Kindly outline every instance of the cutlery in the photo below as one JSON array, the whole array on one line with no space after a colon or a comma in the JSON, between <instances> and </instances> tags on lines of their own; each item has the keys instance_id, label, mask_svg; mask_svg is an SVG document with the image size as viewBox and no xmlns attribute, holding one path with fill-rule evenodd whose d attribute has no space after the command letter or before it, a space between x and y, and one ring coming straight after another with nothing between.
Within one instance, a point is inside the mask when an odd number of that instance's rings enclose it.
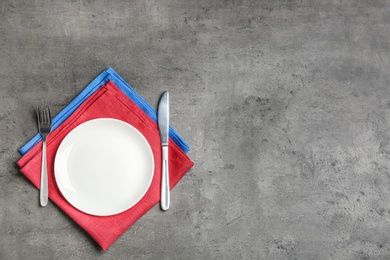
<instances>
[{"instance_id":1,"label":"cutlery","mask_svg":"<svg viewBox=\"0 0 390 260\"><path fill-rule=\"evenodd\" d=\"M46 136L50 133L52 125L52 121L49 106L46 104L42 104L37 106L37 112L38 130L42 137L42 162L41 171L40 194L40 205L43 207L47 205L48 201L48 181L47 172L46 149Z\"/></svg>"},{"instance_id":2,"label":"cutlery","mask_svg":"<svg viewBox=\"0 0 390 260\"><path fill-rule=\"evenodd\" d=\"M169 207L170 201L169 176L168 159L168 147L169 125L169 92L164 92L161 97L159 102L158 109L158 125L160 133L161 142L162 148L162 170L160 206L162 210L166 211Z\"/></svg>"}]
</instances>

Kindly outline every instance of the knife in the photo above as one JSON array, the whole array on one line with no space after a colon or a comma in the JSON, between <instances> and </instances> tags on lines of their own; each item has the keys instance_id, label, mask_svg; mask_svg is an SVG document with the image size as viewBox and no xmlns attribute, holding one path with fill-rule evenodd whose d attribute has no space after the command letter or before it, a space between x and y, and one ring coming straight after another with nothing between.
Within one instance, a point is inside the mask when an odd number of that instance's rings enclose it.
<instances>
[{"instance_id":1,"label":"knife","mask_svg":"<svg viewBox=\"0 0 390 260\"><path fill-rule=\"evenodd\" d=\"M170 199L169 178L168 157L168 147L169 125L169 92L165 91L162 95L159 102L158 109L158 125L160 133L161 142L162 148L162 169L160 206L162 210L166 211L169 207Z\"/></svg>"}]
</instances>

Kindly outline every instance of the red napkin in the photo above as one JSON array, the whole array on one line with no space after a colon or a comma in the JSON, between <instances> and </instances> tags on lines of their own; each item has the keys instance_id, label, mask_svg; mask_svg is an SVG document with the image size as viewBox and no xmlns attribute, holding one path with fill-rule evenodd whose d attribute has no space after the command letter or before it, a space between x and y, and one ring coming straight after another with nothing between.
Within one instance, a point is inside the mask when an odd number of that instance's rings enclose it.
<instances>
[{"instance_id":1,"label":"red napkin","mask_svg":"<svg viewBox=\"0 0 390 260\"><path fill-rule=\"evenodd\" d=\"M160 137L157 124L146 114L115 85L112 81L108 82L87 99L71 116L47 137L47 152L48 174L49 198L55 203L77 223L105 250L139 218L160 201L161 162L161 150ZM134 206L125 212L111 216L93 216L82 212L70 205L62 195L57 186L54 176L54 161L56 152L59 146L62 141L70 131L82 123L95 118L113 118L121 120L128 123L138 129L145 137L149 143L154 156L155 169L153 179L148 191L142 199ZM170 183L172 189L184 175L194 164L190 159L173 141L169 140L169 147ZM38 189L40 185L41 157L41 150L42 144L40 142L21 158L17 163L21 169L20 170Z\"/></svg>"}]
</instances>

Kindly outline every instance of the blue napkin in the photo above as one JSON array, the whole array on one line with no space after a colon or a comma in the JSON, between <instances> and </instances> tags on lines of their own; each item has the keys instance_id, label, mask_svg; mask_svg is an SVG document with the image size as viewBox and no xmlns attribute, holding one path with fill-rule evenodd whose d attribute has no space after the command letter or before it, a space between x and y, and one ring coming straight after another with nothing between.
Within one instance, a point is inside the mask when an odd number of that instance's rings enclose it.
<instances>
[{"instance_id":1,"label":"blue napkin","mask_svg":"<svg viewBox=\"0 0 390 260\"><path fill-rule=\"evenodd\" d=\"M152 119L157 123L157 113L155 109L150 105L115 72L112 68L108 68L95 78L80 94L52 119L52 131L56 128L68 118L84 101L98 89L108 81L111 80L135 103ZM178 146L186 154L189 150L189 146L179 135L172 127L170 127L169 136ZM41 135L37 134L29 141L25 145L18 150L23 155L26 153L41 140Z\"/></svg>"}]
</instances>

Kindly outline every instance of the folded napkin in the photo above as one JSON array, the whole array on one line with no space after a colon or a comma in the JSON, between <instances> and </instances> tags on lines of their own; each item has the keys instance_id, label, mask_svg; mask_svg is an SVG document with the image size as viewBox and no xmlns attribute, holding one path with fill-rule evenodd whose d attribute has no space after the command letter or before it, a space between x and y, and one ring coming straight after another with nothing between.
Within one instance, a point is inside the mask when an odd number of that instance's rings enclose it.
<instances>
[{"instance_id":1,"label":"folded napkin","mask_svg":"<svg viewBox=\"0 0 390 260\"><path fill-rule=\"evenodd\" d=\"M81 98L72 108L60 113L57 119L55 128L47 138L47 154L48 172L49 198L55 203L77 223L105 250L137 220L150 209L159 202L160 196L161 166L161 148L158 127L154 118L139 105L139 100L135 102L117 85L118 79L114 80L108 78L103 85L97 84L95 89L81 101ZM56 152L62 141L70 131L82 123L97 118L115 118L128 123L138 129L146 138L153 152L155 166L153 178L150 186L144 197L134 206L125 212L110 216L93 216L80 211L69 204L60 192L56 184L54 176L54 161ZM175 138L170 137L169 143L170 147L169 153L170 177L171 188L173 188L184 175L194 164L185 153L187 147L181 143L180 138L174 133ZM28 143L21 149L22 157L17 163L22 173L39 189L40 183L41 155L41 142L36 140ZM72 112L65 116L71 110Z\"/></svg>"}]
</instances>

